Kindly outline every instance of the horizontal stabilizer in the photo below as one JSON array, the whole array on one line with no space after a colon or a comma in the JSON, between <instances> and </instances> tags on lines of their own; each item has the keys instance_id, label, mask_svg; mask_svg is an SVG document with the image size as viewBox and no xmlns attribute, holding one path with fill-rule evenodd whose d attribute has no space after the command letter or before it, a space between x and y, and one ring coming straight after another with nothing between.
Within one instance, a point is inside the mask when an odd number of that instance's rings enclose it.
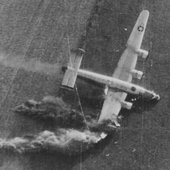
<instances>
[{"instance_id":1,"label":"horizontal stabilizer","mask_svg":"<svg viewBox=\"0 0 170 170\"><path fill-rule=\"evenodd\" d=\"M75 82L77 77L77 73L79 68L81 64L82 58L84 54L85 51L84 50L79 48L80 49L75 50L71 50L70 58L67 69L64 76L62 83L63 86L65 86L69 87L74 88Z\"/></svg>"}]
</instances>

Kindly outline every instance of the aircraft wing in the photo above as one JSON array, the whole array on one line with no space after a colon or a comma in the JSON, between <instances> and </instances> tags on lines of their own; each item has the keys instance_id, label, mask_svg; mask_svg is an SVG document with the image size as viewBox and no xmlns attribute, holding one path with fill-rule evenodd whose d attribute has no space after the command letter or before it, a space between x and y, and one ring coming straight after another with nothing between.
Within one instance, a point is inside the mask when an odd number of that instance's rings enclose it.
<instances>
[{"instance_id":1,"label":"aircraft wing","mask_svg":"<svg viewBox=\"0 0 170 170\"><path fill-rule=\"evenodd\" d=\"M144 34L149 15L149 11L145 10L140 13L140 14L135 25L129 38L127 42L127 46L121 57L119 61L116 69L114 73L113 72L113 77L116 78L120 79L124 81L131 82L132 80L132 70L134 70L136 66L138 54L136 52L137 49L140 49ZM109 88L103 105L100 117L99 118L99 122L101 122L104 120L110 120L116 124L118 127L117 117L120 111L122 106L122 101L126 100L127 93L125 92L118 91L115 89Z\"/></svg>"},{"instance_id":2,"label":"aircraft wing","mask_svg":"<svg viewBox=\"0 0 170 170\"><path fill-rule=\"evenodd\" d=\"M129 82L133 81L132 80L132 75L131 71L135 69L137 61L138 54L137 54L136 50L140 49L145 31L149 15L149 11L145 10L141 12L133 29L129 38L127 42L127 47L123 53L119 61L116 69L113 75L113 77Z\"/></svg>"},{"instance_id":3,"label":"aircraft wing","mask_svg":"<svg viewBox=\"0 0 170 170\"><path fill-rule=\"evenodd\" d=\"M118 122L117 121L117 117L120 111L122 106L120 105L122 105L120 101L124 101L127 95L127 93L121 92L119 92L114 89L111 89L111 87L108 91L106 98L105 98L101 113L98 121L99 123L107 120L111 120L111 122L114 122L116 126L120 126Z\"/></svg>"}]
</instances>

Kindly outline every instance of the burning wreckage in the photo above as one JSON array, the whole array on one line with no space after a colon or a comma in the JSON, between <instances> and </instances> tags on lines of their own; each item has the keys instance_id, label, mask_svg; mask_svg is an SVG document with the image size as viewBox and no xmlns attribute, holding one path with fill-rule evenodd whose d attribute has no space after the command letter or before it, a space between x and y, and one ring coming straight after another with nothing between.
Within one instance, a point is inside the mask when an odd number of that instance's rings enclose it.
<instances>
[{"instance_id":1,"label":"burning wreckage","mask_svg":"<svg viewBox=\"0 0 170 170\"><path fill-rule=\"evenodd\" d=\"M86 115L72 108L64 102L61 98L55 97L44 97L42 101L30 100L18 106L14 110L14 112L27 116L48 121L52 121L56 130L53 132L45 130L37 135L29 135L22 137L18 137L11 139L0 139L0 149L5 149L15 151L19 153L28 152L34 152L42 150L55 151L71 155L79 153L84 151L106 137L111 132L120 126L118 120L118 116L121 108L131 109L133 104L131 102L125 101L128 94L134 95L136 97L142 96L142 98L151 101L159 101L160 96L154 92L132 83L131 84L132 78L141 79L143 74L142 72L135 69L138 56L140 56L145 59L148 57L148 52L140 48L144 34L149 15L149 11L145 10L140 13L140 14L129 38L127 42L127 46L120 59L117 67L114 72L112 77L81 69L80 66L84 52L83 48L75 51L72 51L68 65L65 70L65 74L62 82L62 86L68 88L74 88L77 76L79 76L105 85L105 97L101 113L98 120L91 119L87 122Z\"/></svg>"}]
</instances>

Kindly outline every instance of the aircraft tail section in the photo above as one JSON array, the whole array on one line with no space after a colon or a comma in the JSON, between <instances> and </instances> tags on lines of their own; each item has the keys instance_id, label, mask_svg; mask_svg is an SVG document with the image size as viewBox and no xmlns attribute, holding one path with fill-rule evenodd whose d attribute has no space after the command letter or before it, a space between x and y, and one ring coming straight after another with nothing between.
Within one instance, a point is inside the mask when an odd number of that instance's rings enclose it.
<instances>
[{"instance_id":1,"label":"aircraft tail section","mask_svg":"<svg viewBox=\"0 0 170 170\"><path fill-rule=\"evenodd\" d=\"M149 16L149 11L147 10L143 10L140 14L134 27L132 31L128 40L127 45L128 46L136 50L137 49L139 49L141 45L145 30Z\"/></svg>"},{"instance_id":2,"label":"aircraft tail section","mask_svg":"<svg viewBox=\"0 0 170 170\"><path fill-rule=\"evenodd\" d=\"M77 73L79 68L81 64L82 59L85 51L84 50L79 48L80 49L74 50L73 51L72 49L71 54L68 66L63 79L62 84L64 86L71 87L69 88L74 88L75 82L77 77Z\"/></svg>"}]
</instances>

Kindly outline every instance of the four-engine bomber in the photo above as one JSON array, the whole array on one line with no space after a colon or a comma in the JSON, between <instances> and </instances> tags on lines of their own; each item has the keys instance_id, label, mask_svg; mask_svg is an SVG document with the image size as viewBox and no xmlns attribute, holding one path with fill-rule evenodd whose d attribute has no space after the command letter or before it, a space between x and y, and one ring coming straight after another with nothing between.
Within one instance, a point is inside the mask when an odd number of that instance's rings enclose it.
<instances>
[{"instance_id":1,"label":"four-engine bomber","mask_svg":"<svg viewBox=\"0 0 170 170\"><path fill-rule=\"evenodd\" d=\"M133 78L141 79L143 76L143 72L135 69L138 57L141 57L145 59L148 57L148 51L141 49L141 46L145 30L149 16L149 11L143 10L140 14L127 42L126 47L112 76L104 75L81 69L80 70L80 66L84 52L84 49L79 49L75 52L71 53L69 63L65 74L63 80L62 85L67 87L74 88L75 83L77 76L80 76L103 84L106 86L105 93L105 98L104 102L98 122L101 123L109 120L117 126L119 126L117 119L119 113L122 107L128 109L132 109L132 103L126 101L127 94L132 94L138 96L142 96L144 99L157 101L160 100L160 96L154 92L146 89L138 85L133 84L132 81Z\"/></svg>"}]
</instances>

